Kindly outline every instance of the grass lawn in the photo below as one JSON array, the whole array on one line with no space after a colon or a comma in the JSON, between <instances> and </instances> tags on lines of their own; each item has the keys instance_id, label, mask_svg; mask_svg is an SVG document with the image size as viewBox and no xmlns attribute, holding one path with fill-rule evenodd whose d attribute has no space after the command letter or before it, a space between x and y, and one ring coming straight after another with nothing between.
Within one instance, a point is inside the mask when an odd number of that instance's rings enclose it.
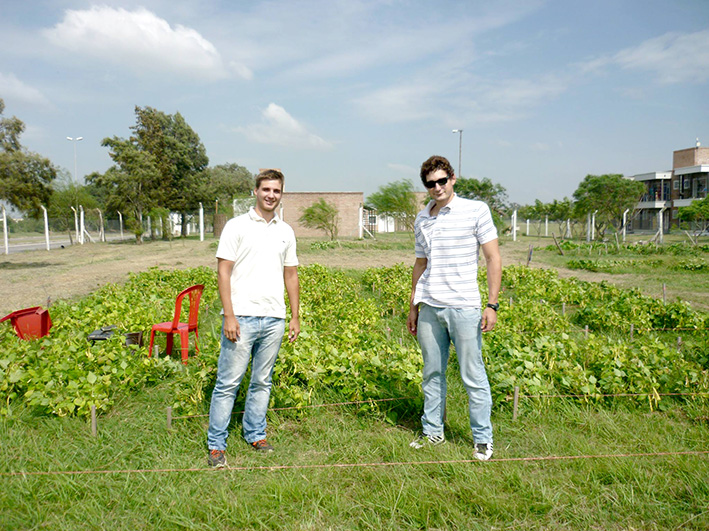
<instances>
[{"instance_id":1,"label":"grass lawn","mask_svg":"<svg viewBox=\"0 0 709 531\"><path fill-rule=\"evenodd\" d=\"M255 454L240 438L238 418L234 424L228 454L230 469L213 471L206 467L206 418L175 419L172 432L166 429L165 405L169 402L166 384L147 389L99 420L98 437L92 437L86 420L35 417L25 414L0 422L3 487L0 497L0 527L6 529L614 529L707 529L709 525L709 455L665 455L521 461L513 458L706 451L709 434L708 424L688 421L678 406L661 413L639 406L630 407L621 399L602 408L561 402L549 405L523 401L519 418L512 422L509 407L498 407L493 416L496 435L495 459L486 463L472 462L471 442L460 378L451 366L447 444L418 451L409 448L418 419L410 416L394 426L384 421L384 415L349 406L269 413L269 437L278 451L268 455ZM112 471L87 474L51 474L66 471ZM7 476L17 470L28 474ZM339 464L373 465L343 467Z\"/></svg>"}]
</instances>

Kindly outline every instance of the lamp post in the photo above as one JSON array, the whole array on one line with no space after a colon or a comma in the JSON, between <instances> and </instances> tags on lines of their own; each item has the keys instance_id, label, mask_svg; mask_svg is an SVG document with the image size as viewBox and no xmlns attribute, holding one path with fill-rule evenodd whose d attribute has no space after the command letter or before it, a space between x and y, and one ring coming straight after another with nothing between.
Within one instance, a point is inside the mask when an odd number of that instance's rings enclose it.
<instances>
[{"instance_id":1,"label":"lamp post","mask_svg":"<svg viewBox=\"0 0 709 531\"><path fill-rule=\"evenodd\" d=\"M77 152L76 143L79 141L83 140L83 137L66 137L67 139L68 140L73 142L74 146L74 175L75 183L78 184L77 169Z\"/></svg>"},{"instance_id":2,"label":"lamp post","mask_svg":"<svg viewBox=\"0 0 709 531\"><path fill-rule=\"evenodd\" d=\"M453 132L451 133L458 133L459 135L459 157L458 174L459 179L461 176L461 166L462 144L462 139L463 129L455 129L451 131Z\"/></svg>"}]
</instances>

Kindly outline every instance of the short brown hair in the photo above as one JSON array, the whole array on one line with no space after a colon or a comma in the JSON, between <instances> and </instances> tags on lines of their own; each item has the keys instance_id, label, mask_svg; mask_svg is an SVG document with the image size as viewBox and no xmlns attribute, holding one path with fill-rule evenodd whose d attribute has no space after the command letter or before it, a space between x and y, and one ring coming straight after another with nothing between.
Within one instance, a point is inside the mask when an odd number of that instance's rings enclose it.
<instances>
[{"instance_id":1,"label":"short brown hair","mask_svg":"<svg viewBox=\"0 0 709 531\"><path fill-rule=\"evenodd\" d=\"M259 188L262 181L267 180L276 180L280 181L282 189L284 185L284 176L281 171L274 169L267 169L261 171L257 176L255 180L255 189Z\"/></svg>"},{"instance_id":2,"label":"short brown hair","mask_svg":"<svg viewBox=\"0 0 709 531\"><path fill-rule=\"evenodd\" d=\"M420 175L421 181L425 184L427 180L426 178L429 174L438 170L444 170L449 178L454 176L454 171L449 161L444 157L435 155L428 158L422 165Z\"/></svg>"}]
</instances>

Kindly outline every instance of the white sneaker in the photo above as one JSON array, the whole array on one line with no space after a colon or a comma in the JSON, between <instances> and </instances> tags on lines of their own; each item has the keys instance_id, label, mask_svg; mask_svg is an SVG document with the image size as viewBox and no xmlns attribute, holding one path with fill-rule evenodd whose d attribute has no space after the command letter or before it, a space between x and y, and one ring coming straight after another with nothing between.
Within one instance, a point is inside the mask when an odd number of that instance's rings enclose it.
<instances>
[{"instance_id":1,"label":"white sneaker","mask_svg":"<svg viewBox=\"0 0 709 531\"><path fill-rule=\"evenodd\" d=\"M481 461L487 461L492 457L493 453L493 442L487 443L480 443L475 445L475 450L474 457Z\"/></svg>"},{"instance_id":2,"label":"white sneaker","mask_svg":"<svg viewBox=\"0 0 709 531\"><path fill-rule=\"evenodd\" d=\"M445 443L445 435L428 435L422 434L412 441L409 446L415 449L420 449L426 446L437 446Z\"/></svg>"}]
</instances>

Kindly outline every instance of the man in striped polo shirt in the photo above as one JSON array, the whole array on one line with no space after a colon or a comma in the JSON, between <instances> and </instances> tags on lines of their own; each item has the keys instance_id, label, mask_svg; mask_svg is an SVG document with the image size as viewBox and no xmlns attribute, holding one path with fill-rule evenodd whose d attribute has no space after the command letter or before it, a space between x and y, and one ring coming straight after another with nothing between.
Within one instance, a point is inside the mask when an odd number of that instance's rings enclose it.
<instances>
[{"instance_id":1,"label":"man in striped polo shirt","mask_svg":"<svg viewBox=\"0 0 709 531\"><path fill-rule=\"evenodd\" d=\"M451 340L456 349L462 380L468 395L470 424L475 444L475 458L486 462L493 454L491 415L492 398L481 351L482 347L481 332L491 331L496 323L501 277L501 263L496 230L489 208L484 202L465 199L454 194L455 174L448 160L439 156L431 156L421 167L420 177L432 200L418 215L415 221L415 261L412 278L411 304L407 324L410 333L417 336L424 360L423 376L424 412L422 418L423 434L409 445L416 449L444 443L444 419L446 399L446 374ZM483 311L477 281L479 247L483 252L487 267L488 299Z\"/></svg>"}]
</instances>

